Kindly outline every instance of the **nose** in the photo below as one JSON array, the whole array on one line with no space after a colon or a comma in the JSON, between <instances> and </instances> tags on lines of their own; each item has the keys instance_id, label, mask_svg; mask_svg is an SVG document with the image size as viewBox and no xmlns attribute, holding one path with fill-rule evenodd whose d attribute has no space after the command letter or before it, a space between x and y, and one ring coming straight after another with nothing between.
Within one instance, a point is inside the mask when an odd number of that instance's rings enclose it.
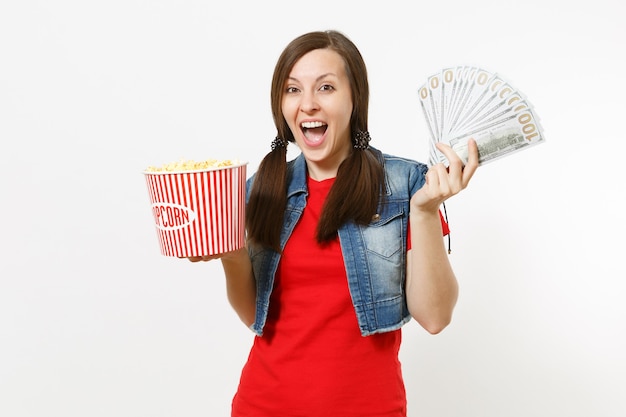
<instances>
[{"instance_id":1,"label":"nose","mask_svg":"<svg viewBox=\"0 0 626 417\"><path fill-rule=\"evenodd\" d=\"M319 109L319 105L313 92L306 92L302 94L302 98L300 107L302 111L306 113L310 113Z\"/></svg>"}]
</instances>

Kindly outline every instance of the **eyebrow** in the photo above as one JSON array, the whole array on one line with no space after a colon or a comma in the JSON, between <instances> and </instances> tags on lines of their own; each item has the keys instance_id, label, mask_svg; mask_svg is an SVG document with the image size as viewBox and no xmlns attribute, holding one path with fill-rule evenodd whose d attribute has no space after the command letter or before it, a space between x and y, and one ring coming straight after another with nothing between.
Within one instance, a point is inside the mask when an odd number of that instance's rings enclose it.
<instances>
[{"instance_id":1,"label":"eyebrow","mask_svg":"<svg viewBox=\"0 0 626 417\"><path fill-rule=\"evenodd\" d=\"M315 82L319 81L328 76L333 76L337 77L337 75L331 72L323 74L316 78ZM289 76L287 79L290 80L299 81L297 78Z\"/></svg>"}]
</instances>

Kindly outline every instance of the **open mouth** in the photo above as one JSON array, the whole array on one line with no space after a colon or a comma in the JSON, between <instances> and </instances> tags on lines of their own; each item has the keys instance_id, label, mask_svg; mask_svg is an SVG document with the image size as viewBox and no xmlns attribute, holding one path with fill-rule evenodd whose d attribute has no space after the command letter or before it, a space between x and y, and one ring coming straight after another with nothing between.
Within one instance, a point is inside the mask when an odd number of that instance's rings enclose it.
<instances>
[{"instance_id":1,"label":"open mouth","mask_svg":"<svg viewBox=\"0 0 626 417\"><path fill-rule=\"evenodd\" d=\"M328 125L324 123L319 121L313 122L304 122L300 125L304 136L307 140L313 143L317 143L321 141L327 129Z\"/></svg>"}]
</instances>

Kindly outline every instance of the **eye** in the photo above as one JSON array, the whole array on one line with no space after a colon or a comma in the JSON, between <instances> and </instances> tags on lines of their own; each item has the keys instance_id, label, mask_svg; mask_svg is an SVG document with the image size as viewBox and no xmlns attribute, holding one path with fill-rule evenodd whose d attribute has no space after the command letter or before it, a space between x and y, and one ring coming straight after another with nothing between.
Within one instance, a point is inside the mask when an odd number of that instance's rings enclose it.
<instances>
[{"instance_id":1,"label":"eye","mask_svg":"<svg viewBox=\"0 0 626 417\"><path fill-rule=\"evenodd\" d=\"M299 89L297 87L289 86L285 89L285 92L289 94L290 93L295 93L299 92Z\"/></svg>"},{"instance_id":2,"label":"eye","mask_svg":"<svg viewBox=\"0 0 626 417\"><path fill-rule=\"evenodd\" d=\"M320 91L330 91L334 90L334 87L332 85L328 84L325 84L320 87Z\"/></svg>"}]
</instances>

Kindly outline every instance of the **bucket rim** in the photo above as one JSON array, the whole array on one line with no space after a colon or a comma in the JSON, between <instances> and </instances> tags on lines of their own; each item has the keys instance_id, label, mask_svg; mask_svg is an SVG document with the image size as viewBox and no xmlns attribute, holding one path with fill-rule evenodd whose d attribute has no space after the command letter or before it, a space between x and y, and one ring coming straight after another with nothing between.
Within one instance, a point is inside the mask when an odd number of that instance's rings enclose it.
<instances>
[{"instance_id":1,"label":"bucket rim","mask_svg":"<svg viewBox=\"0 0 626 417\"><path fill-rule=\"evenodd\" d=\"M211 172L232 169L237 168L248 165L248 161L239 161L239 162L224 166L212 167L190 170L183 170L161 171L154 171L144 170L141 172L145 175L158 175L181 174L197 173L206 172Z\"/></svg>"}]
</instances>

